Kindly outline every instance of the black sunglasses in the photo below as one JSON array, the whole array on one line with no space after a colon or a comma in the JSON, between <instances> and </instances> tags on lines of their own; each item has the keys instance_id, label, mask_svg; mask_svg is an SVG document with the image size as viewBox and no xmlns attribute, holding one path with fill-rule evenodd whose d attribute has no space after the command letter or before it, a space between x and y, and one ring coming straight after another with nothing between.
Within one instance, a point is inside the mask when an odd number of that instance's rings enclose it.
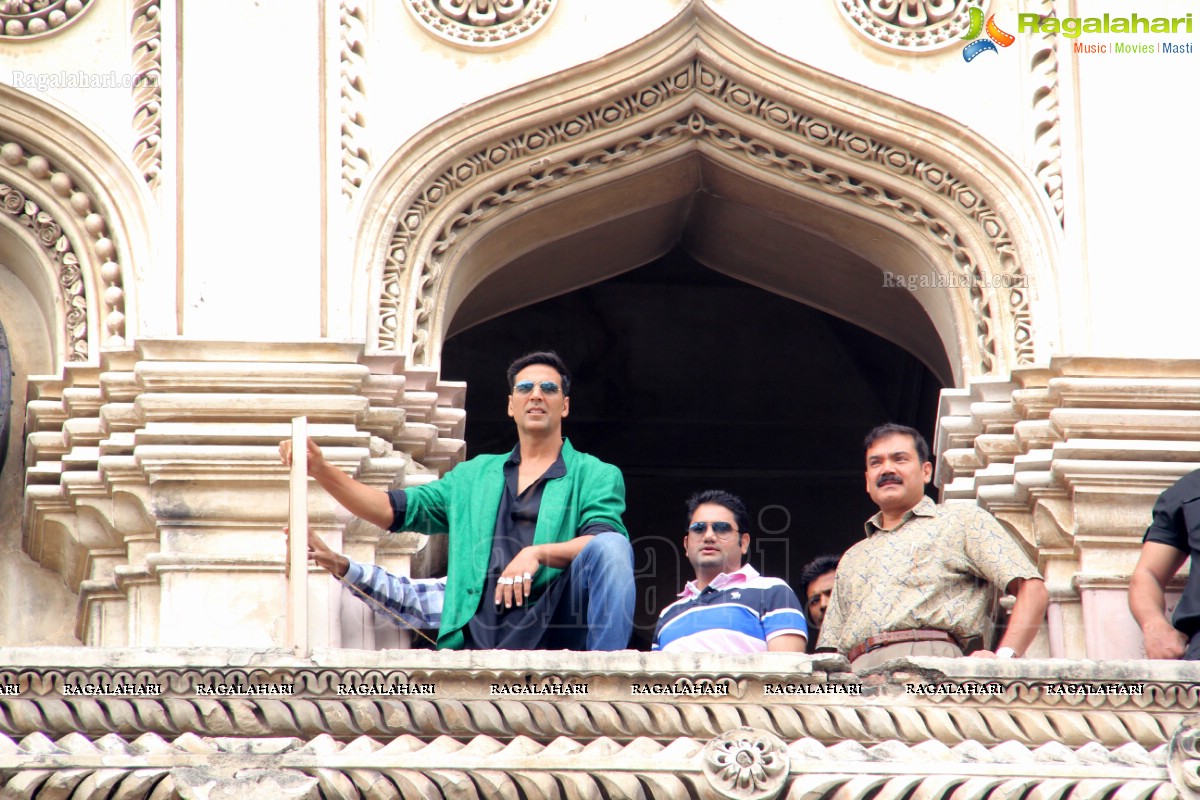
<instances>
[{"instance_id":1,"label":"black sunglasses","mask_svg":"<svg viewBox=\"0 0 1200 800\"><path fill-rule=\"evenodd\" d=\"M544 381L536 384L544 395L555 395L560 391L558 383L551 381ZM535 384L533 381L521 381L514 385L513 390L516 394L525 395L529 394L533 391Z\"/></svg>"},{"instance_id":2,"label":"black sunglasses","mask_svg":"<svg viewBox=\"0 0 1200 800\"><path fill-rule=\"evenodd\" d=\"M720 538L725 538L734 533L736 529L731 523L724 521L707 522L703 521L698 521L690 524L687 529L690 534L698 536L704 535L710 525L714 534Z\"/></svg>"}]
</instances>

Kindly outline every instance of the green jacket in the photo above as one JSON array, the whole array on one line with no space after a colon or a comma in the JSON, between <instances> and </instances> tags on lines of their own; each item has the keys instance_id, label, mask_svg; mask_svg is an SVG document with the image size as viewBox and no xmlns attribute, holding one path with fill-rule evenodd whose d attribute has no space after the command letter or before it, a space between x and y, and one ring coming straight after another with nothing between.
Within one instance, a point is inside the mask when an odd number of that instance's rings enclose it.
<instances>
[{"instance_id":1,"label":"green jacket","mask_svg":"<svg viewBox=\"0 0 1200 800\"><path fill-rule=\"evenodd\" d=\"M499 508L505 486L503 467L508 455L481 455L458 465L439 480L405 490L407 505L403 530L450 534L446 592L437 646L443 649L461 649L465 640L462 631L478 608L485 582ZM590 523L604 523L614 531L628 535L621 518L625 506L623 477L619 469L594 457L576 451L566 439L561 450L567 473L546 483L535 530L534 544L567 542L575 537L581 528ZM534 600L562 570L543 566L536 574L531 592Z\"/></svg>"}]
</instances>

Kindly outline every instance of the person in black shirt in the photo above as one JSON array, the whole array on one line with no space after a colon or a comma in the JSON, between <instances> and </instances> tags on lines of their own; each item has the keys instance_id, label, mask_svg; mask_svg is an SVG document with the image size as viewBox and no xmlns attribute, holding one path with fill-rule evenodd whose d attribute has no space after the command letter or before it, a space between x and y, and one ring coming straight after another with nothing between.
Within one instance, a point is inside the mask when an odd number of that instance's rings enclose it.
<instances>
[{"instance_id":1,"label":"person in black shirt","mask_svg":"<svg viewBox=\"0 0 1200 800\"><path fill-rule=\"evenodd\" d=\"M1130 581L1129 606L1143 633L1147 658L1172 659L1200 660L1200 590L1200 569L1196 569L1196 556L1200 548L1200 469L1186 475L1161 494L1152 510L1152 521L1145 534L1141 554ZM1165 611L1165 588L1189 555L1193 556L1193 566L1172 620L1168 620Z\"/></svg>"}]
</instances>

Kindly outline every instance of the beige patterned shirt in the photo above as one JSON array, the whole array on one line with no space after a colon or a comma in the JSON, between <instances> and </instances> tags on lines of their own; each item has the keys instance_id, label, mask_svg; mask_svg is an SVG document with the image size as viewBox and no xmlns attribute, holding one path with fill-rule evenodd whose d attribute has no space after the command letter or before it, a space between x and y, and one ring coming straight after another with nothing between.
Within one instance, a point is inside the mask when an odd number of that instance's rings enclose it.
<instances>
[{"instance_id":1,"label":"beige patterned shirt","mask_svg":"<svg viewBox=\"0 0 1200 800\"><path fill-rule=\"evenodd\" d=\"M835 585L817 646L834 647L844 654L870 636L884 632L911 629L941 629L955 635L960 642L990 633L990 614L995 586L1001 592L1015 579L1042 577L1019 543L989 513L971 504L938 505L926 496L892 530L882 530L882 512L865 522L866 539L853 546L841 559L836 572Z\"/></svg>"}]
</instances>

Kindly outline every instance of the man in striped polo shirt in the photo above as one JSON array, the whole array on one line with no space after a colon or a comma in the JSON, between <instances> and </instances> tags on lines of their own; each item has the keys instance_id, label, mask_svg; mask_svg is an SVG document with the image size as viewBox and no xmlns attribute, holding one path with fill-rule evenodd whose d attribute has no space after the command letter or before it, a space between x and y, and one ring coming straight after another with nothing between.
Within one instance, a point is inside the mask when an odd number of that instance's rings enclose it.
<instances>
[{"instance_id":1,"label":"man in striped polo shirt","mask_svg":"<svg viewBox=\"0 0 1200 800\"><path fill-rule=\"evenodd\" d=\"M692 651L742 653L771 651L805 652L807 628L802 607L793 590L783 580L761 576L751 565L742 563L750 542L748 515L743 501L727 491L710 490L693 495L688 501L689 525L684 537L685 553L695 570L696 578L685 586L678 600L663 611L657 625L652 650L682 652Z\"/></svg>"}]
</instances>

